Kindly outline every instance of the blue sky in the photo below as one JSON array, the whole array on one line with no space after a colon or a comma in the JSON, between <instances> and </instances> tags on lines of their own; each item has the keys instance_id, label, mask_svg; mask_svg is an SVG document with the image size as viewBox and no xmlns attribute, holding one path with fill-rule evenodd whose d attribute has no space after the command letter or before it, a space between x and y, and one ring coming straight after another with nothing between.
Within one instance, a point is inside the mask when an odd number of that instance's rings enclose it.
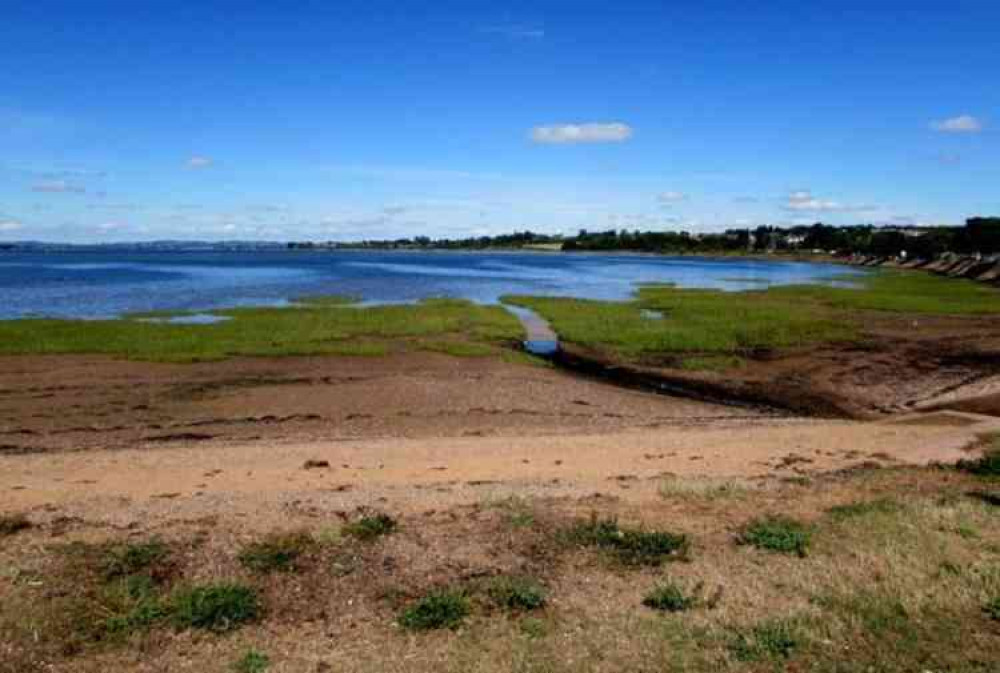
<instances>
[{"instance_id":1,"label":"blue sky","mask_svg":"<svg viewBox=\"0 0 1000 673\"><path fill-rule=\"evenodd\" d=\"M0 7L0 240L286 239L341 240L418 235L463 236L523 229L568 233L580 228L717 230L732 226L813 222L958 223L975 214L1000 214L1000 48L1000 1L839 1L565 2L210 2L9 0Z\"/></svg>"}]
</instances>

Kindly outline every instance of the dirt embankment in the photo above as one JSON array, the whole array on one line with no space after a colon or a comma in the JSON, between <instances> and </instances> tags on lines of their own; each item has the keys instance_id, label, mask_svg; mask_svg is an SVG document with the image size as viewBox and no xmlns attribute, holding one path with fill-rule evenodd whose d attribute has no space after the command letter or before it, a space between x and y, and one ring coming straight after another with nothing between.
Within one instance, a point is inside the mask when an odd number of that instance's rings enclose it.
<instances>
[{"instance_id":1,"label":"dirt embankment","mask_svg":"<svg viewBox=\"0 0 1000 673\"><path fill-rule=\"evenodd\" d=\"M663 425L698 425L760 417L762 412L677 398L647 395L588 380L552 368L507 363L495 358L457 358L434 354L411 354L374 358L322 357L232 359L221 362L179 365L132 362L93 356L56 356L8 357L0 359L0 455L232 442L305 441L352 441L360 439L599 433L631 428L653 428Z\"/></svg>"},{"instance_id":2,"label":"dirt embankment","mask_svg":"<svg viewBox=\"0 0 1000 673\"><path fill-rule=\"evenodd\" d=\"M722 372L691 372L652 362L635 365L603 353L566 343L555 359L563 367L597 378L639 389L651 390L705 401L824 418L877 419L886 415L929 408L962 410L1000 416L1000 320L994 317L885 316L872 314L856 316L862 323L862 339L852 342L819 346L778 353L754 354L742 367Z\"/></svg>"}]
</instances>

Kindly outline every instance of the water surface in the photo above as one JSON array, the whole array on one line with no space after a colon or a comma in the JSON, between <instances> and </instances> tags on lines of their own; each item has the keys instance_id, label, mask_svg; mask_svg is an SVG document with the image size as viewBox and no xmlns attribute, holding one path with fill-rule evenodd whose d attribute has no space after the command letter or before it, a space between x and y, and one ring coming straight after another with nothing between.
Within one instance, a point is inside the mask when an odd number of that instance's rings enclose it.
<instances>
[{"instance_id":1,"label":"water surface","mask_svg":"<svg viewBox=\"0 0 1000 673\"><path fill-rule=\"evenodd\" d=\"M283 305L302 295L338 294L355 296L372 303L395 303L445 296L492 304L506 293L567 296L612 300L628 299L642 283L673 283L678 286L732 290L755 289L775 284L836 282L835 277L863 272L838 265L771 261L632 255L478 252L334 252L272 251L268 252L90 252L0 253L0 320L36 316L71 318L109 318L132 312L162 310L205 310L246 305Z\"/></svg>"}]
</instances>

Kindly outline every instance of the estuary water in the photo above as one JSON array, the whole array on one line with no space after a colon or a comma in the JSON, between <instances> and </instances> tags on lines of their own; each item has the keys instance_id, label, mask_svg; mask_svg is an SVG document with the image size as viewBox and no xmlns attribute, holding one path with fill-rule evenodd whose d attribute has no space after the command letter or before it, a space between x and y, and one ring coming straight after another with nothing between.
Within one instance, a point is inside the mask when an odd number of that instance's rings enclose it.
<instances>
[{"instance_id":1,"label":"estuary water","mask_svg":"<svg viewBox=\"0 0 1000 673\"><path fill-rule=\"evenodd\" d=\"M430 297L453 297L494 304L502 294L553 295L612 300L628 299L641 283L673 283L680 287L743 290L782 284L843 282L843 276L864 272L837 265L739 259L623 255L493 252L377 252L373 251L163 252L113 252L0 253L0 320L33 317L85 318L113 318L129 312L160 310L206 310L238 306L283 305L303 295L333 294L354 296L370 303L410 302Z\"/></svg>"}]
</instances>

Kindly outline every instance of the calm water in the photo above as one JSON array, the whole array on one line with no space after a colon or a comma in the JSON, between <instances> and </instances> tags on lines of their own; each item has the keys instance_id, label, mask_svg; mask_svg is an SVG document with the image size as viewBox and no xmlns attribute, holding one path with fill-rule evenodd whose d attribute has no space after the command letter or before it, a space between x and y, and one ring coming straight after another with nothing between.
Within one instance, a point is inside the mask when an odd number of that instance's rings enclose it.
<instances>
[{"instance_id":1,"label":"calm water","mask_svg":"<svg viewBox=\"0 0 1000 673\"><path fill-rule=\"evenodd\" d=\"M832 282L833 277L858 272L838 265L642 256L568 255L537 253L402 252L348 252L320 253L281 251L250 253L0 253L0 319L40 316L84 318L114 317L128 312L169 309L208 309L245 305L280 305L298 296L314 294L343 294L362 297L367 302L407 302L435 296L460 297L491 304L504 293L559 295L601 299L627 299L639 283L672 282L679 286L740 290L781 283Z\"/></svg>"}]
</instances>

